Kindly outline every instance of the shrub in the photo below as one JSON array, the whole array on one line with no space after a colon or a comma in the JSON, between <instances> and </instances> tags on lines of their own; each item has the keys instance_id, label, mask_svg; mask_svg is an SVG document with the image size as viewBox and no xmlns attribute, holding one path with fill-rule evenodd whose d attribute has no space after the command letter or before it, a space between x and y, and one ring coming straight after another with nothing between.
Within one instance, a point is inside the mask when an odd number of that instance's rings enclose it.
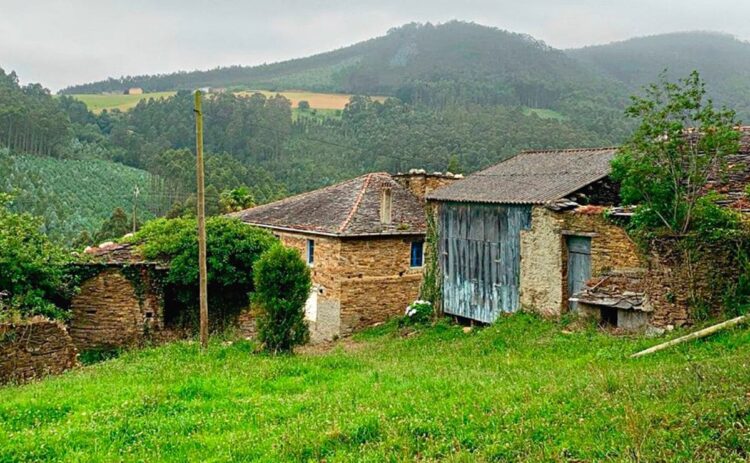
<instances>
[{"instance_id":1,"label":"shrub","mask_svg":"<svg viewBox=\"0 0 750 463\"><path fill-rule=\"evenodd\" d=\"M273 353L284 352L291 352L295 346L303 344L309 340L309 332L304 317L304 307L311 289L311 278L309 269L296 250L276 245L262 255L256 264L254 279L256 292L253 299L258 307L258 335L267 350Z\"/></svg>"},{"instance_id":2,"label":"shrub","mask_svg":"<svg viewBox=\"0 0 750 463\"><path fill-rule=\"evenodd\" d=\"M5 206L10 200L7 195L0 195L0 290L4 295L0 304L0 319L19 318L40 315L55 319L66 319L69 313L55 304L65 300L73 290L67 277L66 266L70 259L64 249L52 243L42 231L42 219L26 214L11 213Z\"/></svg>"},{"instance_id":3,"label":"shrub","mask_svg":"<svg viewBox=\"0 0 750 463\"><path fill-rule=\"evenodd\" d=\"M248 296L253 290L253 274L255 261L277 241L268 231L247 225L236 219L224 217L213 217L206 220L208 286L211 323L222 328L226 321L248 305ZM196 323L197 319L199 274L198 264L197 221L193 218L159 219L149 222L127 241L138 243L146 258L169 261L170 266L166 281L169 287L167 292L181 305L176 321Z\"/></svg>"},{"instance_id":4,"label":"shrub","mask_svg":"<svg viewBox=\"0 0 750 463\"><path fill-rule=\"evenodd\" d=\"M406 308L403 320L404 324L409 324L426 323L433 317L434 313L433 305L428 301L418 300L413 302Z\"/></svg>"}]
</instances>

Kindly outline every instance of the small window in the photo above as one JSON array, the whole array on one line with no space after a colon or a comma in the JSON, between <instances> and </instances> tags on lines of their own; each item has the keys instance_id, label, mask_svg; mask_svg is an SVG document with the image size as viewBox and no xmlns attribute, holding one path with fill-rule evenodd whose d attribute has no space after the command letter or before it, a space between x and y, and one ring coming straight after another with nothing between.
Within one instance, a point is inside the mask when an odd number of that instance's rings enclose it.
<instances>
[{"instance_id":1,"label":"small window","mask_svg":"<svg viewBox=\"0 0 750 463\"><path fill-rule=\"evenodd\" d=\"M308 265L313 265L314 263L314 254L315 244L314 240L308 238L307 243L307 261Z\"/></svg>"},{"instance_id":2,"label":"small window","mask_svg":"<svg viewBox=\"0 0 750 463\"><path fill-rule=\"evenodd\" d=\"M411 243L411 252L410 267L423 267L424 247L424 241L415 241Z\"/></svg>"}]
</instances>

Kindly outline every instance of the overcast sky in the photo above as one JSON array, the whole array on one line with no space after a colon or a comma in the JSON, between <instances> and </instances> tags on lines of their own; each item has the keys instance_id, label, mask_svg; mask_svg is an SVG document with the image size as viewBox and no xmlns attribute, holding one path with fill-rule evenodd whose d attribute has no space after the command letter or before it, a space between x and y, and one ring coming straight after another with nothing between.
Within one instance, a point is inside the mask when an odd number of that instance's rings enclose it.
<instances>
[{"instance_id":1,"label":"overcast sky","mask_svg":"<svg viewBox=\"0 0 750 463\"><path fill-rule=\"evenodd\" d=\"M436 23L459 19L529 34L559 48L605 43L635 36L686 30L712 30L726 32L745 40L750 40L750 0L451 0L248 0L244 1L148 0L0 0L0 68L17 71L23 83L40 82L54 90L73 84L99 80L112 76L162 73L237 64L252 65L304 56L340 47L383 34L390 28L414 21Z\"/></svg>"}]
</instances>

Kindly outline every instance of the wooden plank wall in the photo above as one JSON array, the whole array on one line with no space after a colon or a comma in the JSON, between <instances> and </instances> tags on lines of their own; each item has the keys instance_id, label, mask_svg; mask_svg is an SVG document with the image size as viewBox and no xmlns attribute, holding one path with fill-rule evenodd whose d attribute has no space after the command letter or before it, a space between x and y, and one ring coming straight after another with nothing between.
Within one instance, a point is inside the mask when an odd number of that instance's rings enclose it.
<instances>
[{"instance_id":1,"label":"wooden plank wall","mask_svg":"<svg viewBox=\"0 0 750 463\"><path fill-rule=\"evenodd\" d=\"M440 207L440 262L443 279L443 302L444 312L487 323L494 322L501 312L515 312L519 307L520 231L529 229L531 222L531 206L520 206L462 203L442 203Z\"/></svg>"}]
</instances>

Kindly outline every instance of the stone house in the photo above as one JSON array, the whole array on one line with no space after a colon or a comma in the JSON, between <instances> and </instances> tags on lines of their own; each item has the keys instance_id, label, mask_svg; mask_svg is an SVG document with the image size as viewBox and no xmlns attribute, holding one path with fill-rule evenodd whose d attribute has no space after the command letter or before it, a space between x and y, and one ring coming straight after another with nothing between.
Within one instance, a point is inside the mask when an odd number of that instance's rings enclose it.
<instances>
[{"instance_id":1,"label":"stone house","mask_svg":"<svg viewBox=\"0 0 750 463\"><path fill-rule=\"evenodd\" d=\"M165 335L163 303L164 298L162 285L158 281L167 270L163 263L148 261L141 256L133 245L106 243L96 247L87 248L88 261L78 265L79 273L84 276L79 292L71 301L70 335L79 350L120 348L133 346Z\"/></svg>"},{"instance_id":2,"label":"stone house","mask_svg":"<svg viewBox=\"0 0 750 463\"><path fill-rule=\"evenodd\" d=\"M626 272L644 267L644 261L622 227L604 216L603 211L619 201L619 187L609 179L610 163L616 152L615 148L527 151L427 195L437 208L440 250L439 262L443 280L443 309L445 313L486 323L494 322L502 313L511 313L523 308L549 316L558 316L569 311L585 310L575 297L592 277L601 276L613 271ZM615 311L615 323L629 325L642 323L649 306L642 304L642 293L637 303L616 308L596 307L596 316L610 317L610 309Z\"/></svg>"},{"instance_id":3,"label":"stone house","mask_svg":"<svg viewBox=\"0 0 750 463\"><path fill-rule=\"evenodd\" d=\"M425 248L426 220L424 194L455 180L455 176L412 171L408 174L371 173L331 186L232 214L248 224L269 229L286 245L297 249L312 269L313 290L307 303L306 312L314 340L331 339L402 314L406 306L418 297L422 278Z\"/></svg>"}]
</instances>

